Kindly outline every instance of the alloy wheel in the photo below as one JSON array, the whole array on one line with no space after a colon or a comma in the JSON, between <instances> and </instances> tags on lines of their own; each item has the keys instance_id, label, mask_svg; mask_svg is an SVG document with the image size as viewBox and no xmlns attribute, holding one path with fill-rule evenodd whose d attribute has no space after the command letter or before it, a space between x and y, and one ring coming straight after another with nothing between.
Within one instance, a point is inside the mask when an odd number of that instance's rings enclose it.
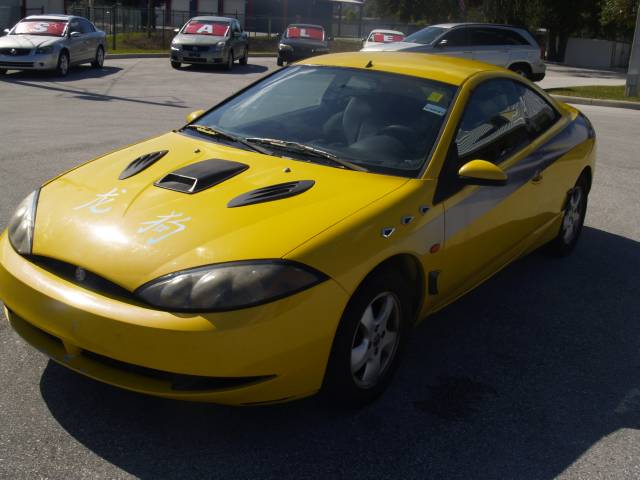
<instances>
[{"instance_id":1,"label":"alloy wheel","mask_svg":"<svg viewBox=\"0 0 640 480\"><path fill-rule=\"evenodd\" d=\"M364 310L354 334L351 350L351 372L354 382L360 387L369 388L375 386L392 363L400 341L400 310L398 298L392 292L384 292L375 297Z\"/></svg>"},{"instance_id":2,"label":"alloy wheel","mask_svg":"<svg viewBox=\"0 0 640 480\"><path fill-rule=\"evenodd\" d=\"M578 233L581 225L583 212L582 203L583 195L582 188L576 187L572 192L569 198L563 219L562 230L563 228L562 237L566 244L570 244Z\"/></svg>"}]
</instances>

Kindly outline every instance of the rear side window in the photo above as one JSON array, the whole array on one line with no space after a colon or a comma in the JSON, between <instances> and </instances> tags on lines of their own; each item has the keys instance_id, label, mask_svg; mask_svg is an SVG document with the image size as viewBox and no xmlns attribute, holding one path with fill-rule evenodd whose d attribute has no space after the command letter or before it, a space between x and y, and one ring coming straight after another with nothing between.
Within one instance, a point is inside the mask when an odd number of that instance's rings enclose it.
<instances>
[{"instance_id":1,"label":"rear side window","mask_svg":"<svg viewBox=\"0 0 640 480\"><path fill-rule=\"evenodd\" d=\"M514 30L502 29L502 35L509 44L514 45L525 45L529 46L530 44L521 34Z\"/></svg>"}]
</instances>

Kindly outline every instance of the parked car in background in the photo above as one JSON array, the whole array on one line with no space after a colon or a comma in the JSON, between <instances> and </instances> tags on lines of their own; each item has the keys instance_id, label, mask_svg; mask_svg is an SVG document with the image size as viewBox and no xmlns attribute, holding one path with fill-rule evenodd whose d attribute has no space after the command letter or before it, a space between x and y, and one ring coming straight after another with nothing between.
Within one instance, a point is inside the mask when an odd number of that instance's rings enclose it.
<instances>
[{"instance_id":1,"label":"parked car in background","mask_svg":"<svg viewBox=\"0 0 640 480\"><path fill-rule=\"evenodd\" d=\"M60 76L66 76L71 66L89 62L96 68L102 68L106 49L106 35L85 18L81 17L65 15L39 15L26 17L10 29L5 29L6 36L0 37L0 74L4 74L8 70L56 70Z\"/></svg>"},{"instance_id":2,"label":"parked car in background","mask_svg":"<svg viewBox=\"0 0 640 480\"><path fill-rule=\"evenodd\" d=\"M546 71L546 67L541 57L541 49L532 34L524 28L505 25L469 23L453 23L429 26L408 36L401 42L375 44L364 48L365 51L402 51L421 52L446 55L476 60L508 68L533 81L539 81L543 79Z\"/></svg>"},{"instance_id":3,"label":"parked car in background","mask_svg":"<svg viewBox=\"0 0 640 480\"><path fill-rule=\"evenodd\" d=\"M400 42L404 40L406 36L403 32L391 30L377 29L373 29L367 37L363 39L363 48L365 48L377 45L398 42Z\"/></svg>"},{"instance_id":4,"label":"parked car in background","mask_svg":"<svg viewBox=\"0 0 640 480\"><path fill-rule=\"evenodd\" d=\"M177 69L181 67L182 63L193 64L223 64L228 71L232 69L234 61L238 60L241 65L246 65L248 61L249 47L248 36L243 30L239 21L233 18L210 16L199 16L191 19L180 29L174 30L177 34L171 42L171 66Z\"/></svg>"},{"instance_id":5,"label":"parked car in background","mask_svg":"<svg viewBox=\"0 0 640 480\"><path fill-rule=\"evenodd\" d=\"M278 66L298 60L304 59L316 55L329 53L329 47L324 28L320 25L300 24L293 24L288 26L279 44L277 62Z\"/></svg>"}]
</instances>

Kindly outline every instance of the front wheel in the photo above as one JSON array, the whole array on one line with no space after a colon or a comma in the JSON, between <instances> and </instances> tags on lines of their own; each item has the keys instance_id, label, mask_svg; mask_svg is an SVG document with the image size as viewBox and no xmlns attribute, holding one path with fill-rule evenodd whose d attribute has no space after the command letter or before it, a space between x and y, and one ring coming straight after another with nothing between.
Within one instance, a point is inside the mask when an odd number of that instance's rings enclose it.
<instances>
[{"instance_id":1,"label":"front wheel","mask_svg":"<svg viewBox=\"0 0 640 480\"><path fill-rule=\"evenodd\" d=\"M105 58L104 50L102 46L101 46L97 49L94 60L91 64L93 68L102 69L104 64L104 56Z\"/></svg>"},{"instance_id":2,"label":"front wheel","mask_svg":"<svg viewBox=\"0 0 640 480\"><path fill-rule=\"evenodd\" d=\"M278 57L277 60L277 66L282 67L284 63L283 59L280 57Z\"/></svg>"},{"instance_id":3,"label":"front wheel","mask_svg":"<svg viewBox=\"0 0 640 480\"><path fill-rule=\"evenodd\" d=\"M60 77L66 77L69 71L69 54L64 51L60 53L57 65L56 72Z\"/></svg>"},{"instance_id":4,"label":"front wheel","mask_svg":"<svg viewBox=\"0 0 640 480\"><path fill-rule=\"evenodd\" d=\"M234 59L233 51L230 50L228 54L225 66L225 70L230 71L231 71L233 67Z\"/></svg>"},{"instance_id":5,"label":"front wheel","mask_svg":"<svg viewBox=\"0 0 640 480\"><path fill-rule=\"evenodd\" d=\"M569 193L563 213L561 228L556 238L549 243L548 248L550 253L557 256L565 256L571 253L574 249L582 232L588 201L588 182L583 174Z\"/></svg>"},{"instance_id":6,"label":"front wheel","mask_svg":"<svg viewBox=\"0 0 640 480\"><path fill-rule=\"evenodd\" d=\"M324 392L332 402L348 406L361 406L371 402L382 394L390 382L408 338L414 315L410 294L411 288L405 278L392 269L384 269L367 278L354 294L343 315L335 337L323 387Z\"/></svg>"},{"instance_id":7,"label":"front wheel","mask_svg":"<svg viewBox=\"0 0 640 480\"><path fill-rule=\"evenodd\" d=\"M241 65L247 65L248 63L248 61L249 51L247 46L245 49L244 55L240 58L239 63Z\"/></svg>"},{"instance_id":8,"label":"front wheel","mask_svg":"<svg viewBox=\"0 0 640 480\"><path fill-rule=\"evenodd\" d=\"M181 67L181 62L175 61L171 61L171 64L172 68L176 69L180 69Z\"/></svg>"}]
</instances>

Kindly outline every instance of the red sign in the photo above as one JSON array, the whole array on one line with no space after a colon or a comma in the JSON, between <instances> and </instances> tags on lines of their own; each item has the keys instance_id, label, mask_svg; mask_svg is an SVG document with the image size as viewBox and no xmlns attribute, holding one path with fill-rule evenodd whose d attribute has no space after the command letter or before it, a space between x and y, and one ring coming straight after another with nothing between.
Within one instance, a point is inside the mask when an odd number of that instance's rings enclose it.
<instances>
[{"instance_id":1,"label":"red sign","mask_svg":"<svg viewBox=\"0 0 640 480\"><path fill-rule=\"evenodd\" d=\"M50 36L62 36L67 25L67 21L26 21L20 22L16 25L15 34L21 34L47 35Z\"/></svg>"},{"instance_id":2,"label":"red sign","mask_svg":"<svg viewBox=\"0 0 640 480\"><path fill-rule=\"evenodd\" d=\"M394 34L374 33L372 37L371 41L379 43L390 43L403 41L405 37L402 35Z\"/></svg>"},{"instance_id":3,"label":"red sign","mask_svg":"<svg viewBox=\"0 0 640 480\"><path fill-rule=\"evenodd\" d=\"M183 33L188 34L210 35L213 36L226 36L229 29L229 23L221 23L203 22L191 21L185 28Z\"/></svg>"},{"instance_id":4,"label":"red sign","mask_svg":"<svg viewBox=\"0 0 640 480\"><path fill-rule=\"evenodd\" d=\"M289 27L287 30L287 38L297 38L310 39L315 40L324 41L325 34L323 29L319 28L307 27Z\"/></svg>"}]
</instances>

